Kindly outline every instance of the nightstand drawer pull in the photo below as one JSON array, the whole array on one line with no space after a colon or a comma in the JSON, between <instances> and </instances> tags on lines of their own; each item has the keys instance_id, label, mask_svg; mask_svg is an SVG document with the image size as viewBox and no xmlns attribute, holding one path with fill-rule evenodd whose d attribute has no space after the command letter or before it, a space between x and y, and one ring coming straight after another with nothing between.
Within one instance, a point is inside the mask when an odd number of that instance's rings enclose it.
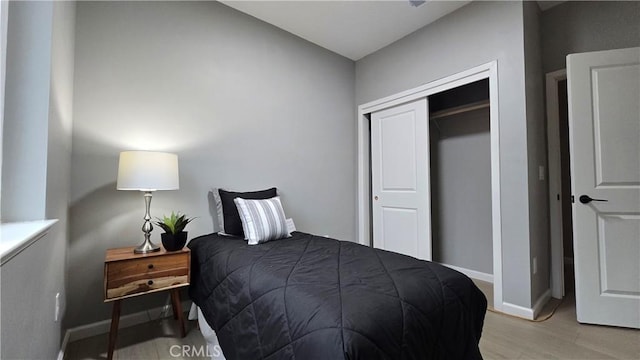
<instances>
[{"instance_id":1,"label":"nightstand drawer pull","mask_svg":"<svg viewBox=\"0 0 640 360\"><path fill-rule=\"evenodd\" d=\"M146 283L149 285L153 285L153 282L154 281L150 280Z\"/></svg>"},{"instance_id":2,"label":"nightstand drawer pull","mask_svg":"<svg viewBox=\"0 0 640 360\"><path fill-rule=\"evenodd\" d=\"M154 265L153 264L149 264L148 267L148 269L153 269Z\"/></svg>"}]
</instances>

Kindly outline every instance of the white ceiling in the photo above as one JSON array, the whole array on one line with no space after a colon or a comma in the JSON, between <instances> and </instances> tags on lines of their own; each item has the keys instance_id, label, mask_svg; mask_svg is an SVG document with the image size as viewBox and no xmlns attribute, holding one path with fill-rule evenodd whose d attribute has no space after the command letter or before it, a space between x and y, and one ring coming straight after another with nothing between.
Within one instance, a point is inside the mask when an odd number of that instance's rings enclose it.
<instances>
[{"instance_id":1,"label":"white ceiling","mask_svg":"<svg viewBox=\"0 0 640 360\"><path fill-rule=\"evenodd\" d=\"M293 0L283 1L261 0L254 1L218 0L226 5L264 21L327 49L356 61L386 46L450 13L472 1L428 0L416 8L407 0L361 0L357 1L339 0ZM565 1L546 1L537 1L543 11Z\"/></svg>"},{"instance_id":2,"label":"white ceiling","mask_svg":"<svg viewBox=\"0 0 640 360\"><path fill-rule=\"evenodd\" d=\"M357 60L388 45L470 2L471 1L428 1L417 7L413 7L408 0L380 1L242 1L219 0L224 4L294 34L315 44L330 50L353 60Z\"/></svg>"}]
</instances>

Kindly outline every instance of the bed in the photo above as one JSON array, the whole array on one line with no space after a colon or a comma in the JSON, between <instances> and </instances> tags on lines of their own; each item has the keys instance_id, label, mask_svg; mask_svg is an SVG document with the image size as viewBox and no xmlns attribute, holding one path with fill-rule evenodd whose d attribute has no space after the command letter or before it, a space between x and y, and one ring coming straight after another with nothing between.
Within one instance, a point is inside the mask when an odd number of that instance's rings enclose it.
<instances>
[{"instance_id":1,"label":"bed","mask_svg":"<svg viewBox=\"0 0 640 360\"><path fill-rule=\"evenodd\" d=\"M241 238L211 234L192 239L188 245L192 252L192 279L189 291L191 298L199 308L208 325L214 330L225 357L229 360L238 359L482 359L478 346L487 305L486 298L468 277L456 271L437 264L382 250L296 231L288 238L251 246Z\"/></svg>"}]
</instances>

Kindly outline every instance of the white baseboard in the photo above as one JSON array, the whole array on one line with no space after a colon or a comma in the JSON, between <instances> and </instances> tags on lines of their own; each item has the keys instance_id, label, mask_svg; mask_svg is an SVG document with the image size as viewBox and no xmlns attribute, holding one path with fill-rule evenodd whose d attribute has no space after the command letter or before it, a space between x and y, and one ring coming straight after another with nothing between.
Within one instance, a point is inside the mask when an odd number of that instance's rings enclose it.
<instances>
[{"instance_id":1,"label":"white baseboard","mask_svg":"<svg viewBox=\"0 0 640 360\"><path fill-rule=\"evenodd\" d=\"M111 319L105 320L68 329L65 334L58 356L58 360L62 360L68 344L75 341L110 332ZM171 305L163 306L135 313L121 316L119 322L119 329L125 328L145 323L159 318L164 314L171 314ZM184 301L181 305L183 312L188 312L191 306L191 301Z\"/></svg>"},{"instance_id":2,"label":"white baseboard","mask_svg":"<svg viewBox=\"0 0 640 360\"><path fill-rule=\"evenodd\" d=\"M537 300L534 304L532 308L529 308L505 302L503 302L502 307L502 312L527 319L534 320L540 312L546 303L550 300L551 296L551 290L547 289Z\"/></svg>"},{"instance_id":3,"label":"white baseboard","mask_svg":"<svg viewBox=\"0 0 640 360\"><path fill-rule=\"evenodd\" d=\"M58 354L57 360L64 360L64 353L65 355L66 348L69 342L70 335L69 331L66 331L62 342L61 345L61 347Z\"/></svg>"},{"instance_id":4,"label":"white baseboard","mask_svg":"<svg viewBox=\"0 0 640 360\"><path fill-rule=\"evenodd\" d=\"M540 312L547 303L551 298L551 289L547 289L537 300L534 304L533 307L533 319L537 318Z\"/></svg>"},{"instance_id":5,"label":"white baseboard","mask_svg":"<svg viewBox=\"0 0 640 360\"><path fill-rule=\"evenodd\" d=\"M491 283L493 283L493 275L491 274L481 272L464 268L458 267L456 266L443 263L439 263L442 265L450 268L460 272L464 274L470 278L479 280Z\"/></svg>"},{"instance_id":6,"label":"white baseboard","mask_svg":"<svg viewBox=\"0 0 640 360\"><path fill-rule=\"evenodd\" d=\"M505 302L503 302L502 307L502 312L511 315L531 320L535 319L534 318L534 313L533 309Z\"/></svg>"}]
</instances>

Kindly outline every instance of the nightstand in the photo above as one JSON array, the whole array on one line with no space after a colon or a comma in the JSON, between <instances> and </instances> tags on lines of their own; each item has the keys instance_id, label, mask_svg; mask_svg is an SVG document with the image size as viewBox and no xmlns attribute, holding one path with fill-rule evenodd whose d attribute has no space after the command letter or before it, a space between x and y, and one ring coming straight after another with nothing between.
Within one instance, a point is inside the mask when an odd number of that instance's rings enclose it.
<instances>
[{"instance_id":1,"label":"nightstand","mask_svg":"<svg viewBox=\"0 0 640 360\"><path fill-rule=\"evenodd\" d=\"M182 337L185 337L185 328L179 293L179 288L190 285L190 250L186 247L179 251L168 252L163 248L157 252L142 254L134 254L134 247L107 249L104 267L104 302L113 302L112 318L109 338L108 359L112 359L117 336L120 314L121 300L128 298L163 291L170 291L174 316L179 322Z\"/></svg>"}]
</instances>

